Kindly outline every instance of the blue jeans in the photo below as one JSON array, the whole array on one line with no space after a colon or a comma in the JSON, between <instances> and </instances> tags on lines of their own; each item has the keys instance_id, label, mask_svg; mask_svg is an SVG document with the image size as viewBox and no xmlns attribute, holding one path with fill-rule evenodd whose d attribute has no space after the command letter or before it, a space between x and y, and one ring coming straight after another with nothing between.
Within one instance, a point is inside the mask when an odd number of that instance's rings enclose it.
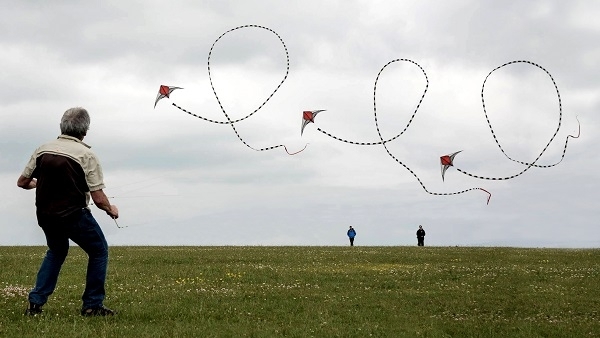
<instances>
[{"instance_id":1,"label":"blue jeans","mask_svg":"<svg viewBox=\"0 0 600 338\"><path fill-rule=\"evenodd\" d=\"M69 248L69 238L81 247L88 255L86 286L82 297L84 309L102 307L105 294L105 284L108 260L108 246L102 231L100 227L88 209L82 209L66 217L61 218L38 215L38 223L45 233L48 249L37 275L36 283L29 295L29 301L36 304L43 305L47 302L48 298L55 290L61 267L67 256Z\"/></svg>"}]
</instances>

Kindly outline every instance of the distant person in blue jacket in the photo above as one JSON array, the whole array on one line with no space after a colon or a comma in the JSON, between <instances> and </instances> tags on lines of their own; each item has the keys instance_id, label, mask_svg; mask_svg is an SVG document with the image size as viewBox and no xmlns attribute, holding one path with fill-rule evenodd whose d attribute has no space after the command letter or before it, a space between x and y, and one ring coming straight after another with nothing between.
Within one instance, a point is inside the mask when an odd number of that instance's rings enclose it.
<instances>
[{"instance_id":1,"label":"distant person in blue jacket","mask_svg":"<svg viewBox=\"0 0 600 338\"><path fill-rule=\"evenodd\" d=\"M347 234L348 236L350 241L350 245L353 246L355 235L356 237L356 231L352 228L354 227L350 226L348 232L347 230Z\"/></svg>"},{"instance_id":2,"label":"distant person in blue jacket","mask_svg":"<svg viewBox=\"0 0 600 338\"><path fill-rule=\"evenodd\" d=\"M424 242L425 232L422 226L423 225L419 225L419 229L418 229L416 234L417 236L418 242L418 246L424 246Z\"/></svg>"}]
</instances>

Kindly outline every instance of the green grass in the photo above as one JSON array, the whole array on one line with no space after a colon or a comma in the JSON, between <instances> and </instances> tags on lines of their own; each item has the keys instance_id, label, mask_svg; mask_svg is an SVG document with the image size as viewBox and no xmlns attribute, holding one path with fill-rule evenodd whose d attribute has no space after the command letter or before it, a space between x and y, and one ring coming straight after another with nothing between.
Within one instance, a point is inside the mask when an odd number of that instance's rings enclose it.
<instances>
[{"instance_id":1,"label":"green grass","mask_svg":"<svg viewBox=\"0 0 600 338\"><path fill-rule=\"evenodd\" d=\"M82 318L79 314L87 257L78 247L73 247L61 273L57 289L45 306L43 315L32 317L23 316L29 290L45 251L44 247L0 247L0 337L328 337L600 337L600 250L441 247L111 247L106 305L120 312L113 318Z\"/></svg>"}]
</instances>

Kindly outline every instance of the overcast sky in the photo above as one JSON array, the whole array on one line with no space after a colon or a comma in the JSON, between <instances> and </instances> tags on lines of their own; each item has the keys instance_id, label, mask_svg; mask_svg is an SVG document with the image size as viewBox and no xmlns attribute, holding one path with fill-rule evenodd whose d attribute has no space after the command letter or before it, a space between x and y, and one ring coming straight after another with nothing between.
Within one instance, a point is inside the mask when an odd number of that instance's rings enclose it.
<instances>
[{"instance_id":1,"label":"overcast sky","mask_svg":"<svg viewBox=\"0 0 600 338\"><path fill-rule=\"evenodd\" d=\"M0 118L0 188L4 196L0 203L0 245L42 245L46 241L35 220L34 192L18 189L15 182L36 147L57 137L63 111L77 105L89 110L93 123L86 139L102 162L107 194L120 210L119 229L101 210L91 207L110 245L349 245L345 232L351 224L357 231L356 245L416 245L415 231L421 223L427 232L425 245L452 246L598 247L600 243L598 192L600 188L598 145L600 141L600 1L400 1L396 0L292 1L12 1L0 0ZM270 28L282 38L289 56L289 75L271 99L251 117L235 124L239 137L256 150L284 144L290 152L307 149L290 157L282 147L267 151L254 151L239 140L230 125L209 123L176 109L171 102L208 119L226 121L209 82L207 66L210 48L223 32L246 24ZM248 27L228 32L214 45L210 61L212 83L224 110L234 120L247 116L267 99L286 75L286 50L276 35L267 29ZM548 168L533 167L514 179L496 181L473 178L455 169L486 177L511 177L528 167L508 160L495 142L482 106L482 87L489 73L483 94L487 114L497 140L509 157L532 163L555 137L536 164L548 165L560 162L568 135L576 135L581 122L581 137L570 140L562 163ZM359 142L379 142L374 116L374 102L383 139L405 132L387 145L359 146L338 141L318 131L317 127L343 139ZM460 150L453 167L441 178L439 157ZM327 109L316 117L300 136L302 110ZM159 85L184 87L153 106ZM488 206L486 193L479 189L451 196L428 194L414 174L431 193L446 194L480 187L493 194ZM409 125L427 81L418 64L428 76L427 93ZM410 59L389 64L381 73L374 96L375 78L388 61ZM537 64L518 63L491 70L513 60L526 60ZM550 75L559 89L560 101Z\"/></svg>"}]
</instances>

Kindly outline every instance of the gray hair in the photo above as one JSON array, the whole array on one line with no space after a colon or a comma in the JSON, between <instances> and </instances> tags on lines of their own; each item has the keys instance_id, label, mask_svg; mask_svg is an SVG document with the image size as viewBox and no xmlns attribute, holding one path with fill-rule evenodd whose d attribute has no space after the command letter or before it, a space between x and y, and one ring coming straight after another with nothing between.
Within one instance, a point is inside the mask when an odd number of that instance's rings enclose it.
<instances>
[{"instance_id":1,"label":"gray hair","mask_svg":"<svg viewBox=\"0 0 600 338\"><path fill-rule=\"evenodd\" d=\"M61 134L67 135L81 139L86 135L90 125L90 118L87 110L81 107L75 107L67 110L63 115L60 124Z\"/></svg>"}]
</instances>

